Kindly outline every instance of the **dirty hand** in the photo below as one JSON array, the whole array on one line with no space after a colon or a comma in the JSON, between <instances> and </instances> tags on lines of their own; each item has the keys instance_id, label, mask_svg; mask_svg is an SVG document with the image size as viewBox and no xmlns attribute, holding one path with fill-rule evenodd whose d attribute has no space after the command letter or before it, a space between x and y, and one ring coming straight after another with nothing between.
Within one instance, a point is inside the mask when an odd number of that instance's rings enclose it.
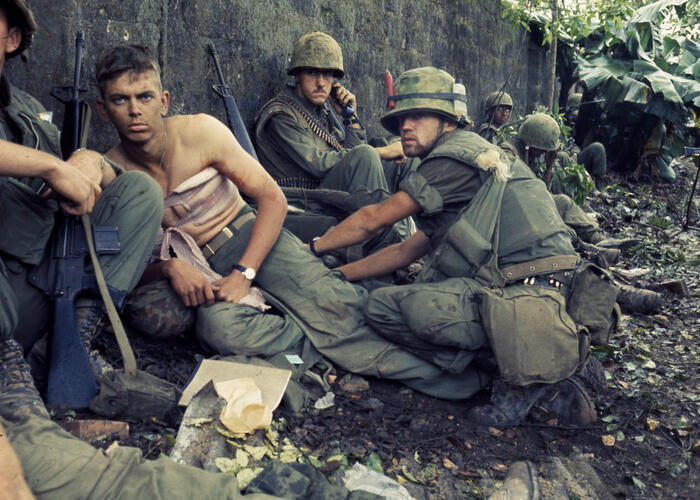
<instances>
[{"instance_id":1,"label":"dirty hand","mask_svg":"<svg viewBox=\"0 0 700 500\"><path fill-rule=\"evenodd\" d=\"M179 296L186 307L194 307L205 304L210 307L215 301L215 292L219 289L216 285L209 282L204 275L189 264L176 258L166 261L163 272L169 280L172 287Z\"/></svg>"},{"instance_id":2,"label":"dirty hand","mask_svg":"<svg viewBox=\"0 0 700 500\"><path fill-rule=\"evenodd\" d=\"M231 274L213 283L217 288L215 295L217 300L237 303L248 294L251 286L251 281L245 278L242 273L235 270Z\"/></svg>"},{"instance_id":3,"label":"dirty hand","mask_svg":"<svg viewBox=\"0 0 700 500\"><path fill-rule=\"evenodd\" d=\"M53 198L57 199L62 210L71 215L83 215L91 212L95 204L101 193L101 189L98 182L92 179L70 164L65 162L60 162L61 165L44 178L50 189L41 195L45 198Z\"/></svg>"},{"instance_id":4,"label":"dirty hand","mask_svg":"<svg viewBox=\"0 0 700 500\"><path fill-rule=\"evenodd\" d=\"M335 93L334 97L330 100L332 105L334 109L338 114L342 114L342 109L349 104L351 104L357 114L357 104L355 95L351 93L339 83L333 83L333 88L335 89Z\"/></svg>"}]
</instances>

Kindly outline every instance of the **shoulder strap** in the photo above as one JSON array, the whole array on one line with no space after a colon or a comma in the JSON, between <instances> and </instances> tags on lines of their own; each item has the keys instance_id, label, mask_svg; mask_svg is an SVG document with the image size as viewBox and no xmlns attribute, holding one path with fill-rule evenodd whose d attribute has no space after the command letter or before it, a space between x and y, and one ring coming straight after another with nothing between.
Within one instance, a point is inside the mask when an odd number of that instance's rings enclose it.
<instances>
[{"instance_id":1,"label":"shoulder strap","mask_svg":"<svg viewBox=\"0 0 700 500\"><path fill-rule=\"evenodd\" d=\"M335 151L340 151L344 149L343 147L321 123L295 102L284 95L280 94L267 103L269 104L276 100L280 101L287 104L300 113L303 118L309 125L313 133L315 134L331 146Z\"/></svg>"}]
</instances>

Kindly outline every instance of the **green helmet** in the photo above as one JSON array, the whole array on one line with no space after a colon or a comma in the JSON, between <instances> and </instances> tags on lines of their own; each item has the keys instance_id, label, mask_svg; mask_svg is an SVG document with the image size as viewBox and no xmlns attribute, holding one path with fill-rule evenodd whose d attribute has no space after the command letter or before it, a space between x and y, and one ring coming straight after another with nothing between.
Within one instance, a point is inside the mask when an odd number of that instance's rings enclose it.
<instances>
[{"instance_id":1,"label":"green helmet","mask_svg":"<svg viewBox=\"0 0 700 500\"><path fill-rule=\"evenodd\" d=\"M422 67L409 70L400 75L394 84L394 96L389 96L389 102L396 102L395 107L379 119L383 127L392 133L398 135L398 119L401 115L416 111L426 111L443 115L457 121L458 125L462 127L472 123L467 113L465 92L454 92L455 79L446 72L434 67Z\"/></svg>"},{"instance_id":2,"label":"green helmet","mask_svg":"<svg viewBox=\"0 0 700 500\"><path fill-rule=\"evenodd\" d=\"M528 117L522 124L518 133L518 138L529 146L546 151L557 150L560 146L560 129L556 121L548 115L543 113L537 113Z\"/></svg>"},{"instance_id":3,"label":"green helmet","mask_svg":"<svg viewBox=\"0 0 700 500\"><path fill-rule=\"evenodd\" d=\"M315 68L320 69L333 70L335 77L340 78L344 76L343 61L341 48L337 42L330 36L321 32L315 31L304 35L298 39L293 48L288 74L294 74L296 70L304 68Z\"/></svg>"},{"instance_id":4,"label":"green helmet","mask_svg":"<svg viewBox=\"0 0 700 500\"><path fill-rule=\"evenodd\" d=\"M500 91L497 91L490 93L486 100L486 111L488 112L492 109L500 105L508 106L513 107L513 102L511 96L507 93Z\"/></svg>"},{"instance_id":5,"label":"green helmet","mask_svg":"<svg viewBox=\"0 0 700 500\"><path fill-rule=\"evenodd\" d=\"M24 0L0 0L0 6L4 11L10 27L17 27L21 29L22 33L22 38L19 47L13 52L8 54L6 58L10 58L20 54L31 45L33 34L38 27L32 12Z\"/></svg>"}]
</instances>

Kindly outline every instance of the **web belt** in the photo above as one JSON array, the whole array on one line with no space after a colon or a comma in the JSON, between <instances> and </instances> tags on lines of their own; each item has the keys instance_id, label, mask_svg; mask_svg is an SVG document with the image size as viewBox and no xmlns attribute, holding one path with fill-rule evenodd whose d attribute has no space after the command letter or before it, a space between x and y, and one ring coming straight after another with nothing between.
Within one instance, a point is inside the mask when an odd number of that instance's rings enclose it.
<instances>
[{"instance_id":1,"label":"web belt","mask_svg":"<svg viewBox=\"0 0 700 500\"><path fill-rule=\"evenodd\" d=\"M523 278L562 271L573 270L577 268L581 260L579 256L567 255L565 256L557 256L542 258L527 262L510 265L501 268L503 274L508 282L512 282Z\"/></svg>"}]
</instances>

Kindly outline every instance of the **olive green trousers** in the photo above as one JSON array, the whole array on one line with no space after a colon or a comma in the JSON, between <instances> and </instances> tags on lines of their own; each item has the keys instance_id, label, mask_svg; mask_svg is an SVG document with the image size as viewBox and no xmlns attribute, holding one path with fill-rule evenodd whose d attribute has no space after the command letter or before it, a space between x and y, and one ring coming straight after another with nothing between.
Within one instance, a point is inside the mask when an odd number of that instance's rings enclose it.
<instances>
[{"instance_id":1,"label":"olive green trousers","mask_svg":"<svg viewBox=\"0 0 700 500\"><path fill-rule=\"evenodd\" d=\"M25 478L34 495L40 500L91 499L155 500L196 499L229 499L274 500L280 497L261 494L241 495L235 475L211 473L196 468L175 463L168 458L160 458L154 461L145 461L139 449L131 447L118 447L107 454L72 436L51 421L40 417L32 417L16 422L0 419L12 446L22 466Z\"/></svg>"}]
</instances>

